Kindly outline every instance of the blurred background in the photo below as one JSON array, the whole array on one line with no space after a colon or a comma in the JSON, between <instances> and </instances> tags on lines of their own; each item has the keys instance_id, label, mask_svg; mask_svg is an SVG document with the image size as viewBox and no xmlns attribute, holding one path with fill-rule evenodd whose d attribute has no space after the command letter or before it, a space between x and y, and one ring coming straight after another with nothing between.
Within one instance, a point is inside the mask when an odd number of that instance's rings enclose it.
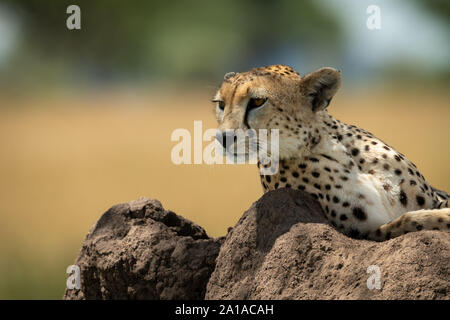
<instances>
[{"instance_id":1,"label":"blurred background","mask_svg":"<svg viewBox=\"0 0 450 320\"><path fill-rule=\"evenodd\" d=\"M203 129L216 127L210 100L226 72L247 70L254 67L273 64L288 64L303 75L326 65L342 70L344 83L328 111L339 119L365 128L403 153L416 164L434 187L450 191L449 150L450 120L450 44L449 40L450 2L445 0L297 1L211 1L203 0L181 1L123 1L101 0L92 1L0 0L0 299L60 299L65 289L66 267L72 264L90 227L112 205L146 196L159 199L164 206L196 222L205 228L210 236L224 236L228 227L234 225L245 210L262 195L257 169L249 165L229 166L173 165L169 154L176 143L169 140L173 129L185 128L193 132L193 120L203 120ZM66 9L72 3L81 7L81 30L68 30ZM372 4L381 8L381 30L369 30L365 24L369 16L365 9Z\"/></svg>"}]
</instances>

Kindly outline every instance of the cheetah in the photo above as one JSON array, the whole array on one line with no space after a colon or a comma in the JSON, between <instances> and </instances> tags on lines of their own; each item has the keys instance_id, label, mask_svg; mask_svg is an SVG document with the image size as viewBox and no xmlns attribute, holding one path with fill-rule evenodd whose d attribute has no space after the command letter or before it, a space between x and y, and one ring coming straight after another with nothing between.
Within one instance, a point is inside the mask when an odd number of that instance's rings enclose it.
<instances>
[{"instance_id":1,"label":"cheetah","mask_svg":"<svg viewBox=\"0 0 450 320\"><path fill-rule=\"evenodd\" d=\"M216 137L225 149L236 142L226 137L230 130L269 129L279 129L279 169L272 175L259 174L264 192L280 188L293 188L307 192L319 202L328 221L334 228L351 237L379 241L387 240L409 232L421 230L439 230L448 231L450 227L449 195L432 187L413 163L402 154L367 131L356 126L343 123L328 113L327 109L333 97L341 85L341 72L333 68L325 67L303 76L290 67L282 65L256 68L242 73L227 73L213 100L219 133Z\"/></svg>"}]
</instances>

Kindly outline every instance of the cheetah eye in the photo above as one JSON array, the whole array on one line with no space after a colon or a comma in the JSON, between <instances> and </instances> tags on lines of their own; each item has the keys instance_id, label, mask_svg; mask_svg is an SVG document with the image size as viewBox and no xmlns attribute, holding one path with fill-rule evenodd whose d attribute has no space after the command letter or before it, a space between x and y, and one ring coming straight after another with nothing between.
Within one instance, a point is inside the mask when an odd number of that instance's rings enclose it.
<instances>
[{"instance_id":1,"label":"cheetah eye","mask_svg":"<svg viewBox=\"0 0 450 320\"><path fill-rule=\"evenodd\" d=\"M217 103L217 107L222 111L224 111L225 105L224 101L218 100L213 100L213 102Z\"/></svg>"},{"instance_id":2,"label":"cheetah eye","mask_svg":"<svg viewBox=\"0 0 450 320\"><path fill-rule=\"evenodd\" d=\"M251 98L248 103L247 107L248 109L252 109L260 107L265 104L264 103L268 100L265 98Z\"/></svg>"}]
</instances>

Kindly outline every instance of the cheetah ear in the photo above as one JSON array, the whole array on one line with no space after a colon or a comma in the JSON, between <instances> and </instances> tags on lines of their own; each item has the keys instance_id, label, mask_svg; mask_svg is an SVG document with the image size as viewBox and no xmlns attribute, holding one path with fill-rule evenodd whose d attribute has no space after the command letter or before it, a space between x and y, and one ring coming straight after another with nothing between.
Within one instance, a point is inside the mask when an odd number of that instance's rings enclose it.
<instances>
[{"instance_id":1,"label":"cheetah ear","mask_svg":"<svg viewBox=\"0 0 450 320\"><path fill-rule=\"evenodd\" d=\"M224 80L226 81L230 79L236 75L236 72L229 72L224 75Z\"/></svg>"},{"instance_id":2,"label":"cheetah ear","mask_svg":"<svg viewBox=\"0 0 450 320\"><path fill-rule=\"evenodd\" d=\"M331 100L341 85L341 72L333 68L326 67L320 69L305 76L301 81L301 89L304 95L307 97L312 109L314 112L326 109L328 106Z\"/></svg>"}]
</instances>

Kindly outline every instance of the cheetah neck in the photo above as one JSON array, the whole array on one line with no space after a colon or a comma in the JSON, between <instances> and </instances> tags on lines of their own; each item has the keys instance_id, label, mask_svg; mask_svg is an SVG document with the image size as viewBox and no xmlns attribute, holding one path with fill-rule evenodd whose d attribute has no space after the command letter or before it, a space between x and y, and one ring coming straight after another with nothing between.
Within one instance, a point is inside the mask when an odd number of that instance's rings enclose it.
<instances>
[{"instance_id":1,"label":"cheetah neck","mask_svg":"<svg viewBox=\"0 0 450 320\"><path fill-rule=\"evenodd\" d=\"M262 176L262 183L263 187L266 192L279 187L288 187L301 188L308 185L314 187L315 179L302 179L310 174L314 175L316 171L326 170L323 173L328 176L336 176L344 182L350 177L370 170L370 166L364 166L360 162L363 157L369 160L370 155L366 155L364 149L356 147L360 144L367 140L369 136L376 140L369 132L352 125L348 125L336 119L325 111L323 111L317 114L314 122L305 125L308 129L308 137L305 144L294 155L287 157L281 157L279 171L270 178Z\"/></svg>"},{"instance_id":2,"label":"cheetah neck","mask_svg":"<svg viewBox=\"0 0 450 320\"><path fill-rule=\"evenodd\" d=\"M347 130L352 127L339 121L325 111L318 113L315 121L309 125L309 133L307 142L302 150L295 156L288 160L303 161L308 158L315 157L324 157L329 160L333 160L342 164L350 169L355 165L352 159L351 151L347 149L351 148L351 144L344 144L343 141Z\"/></svg>"}]
</instances>

